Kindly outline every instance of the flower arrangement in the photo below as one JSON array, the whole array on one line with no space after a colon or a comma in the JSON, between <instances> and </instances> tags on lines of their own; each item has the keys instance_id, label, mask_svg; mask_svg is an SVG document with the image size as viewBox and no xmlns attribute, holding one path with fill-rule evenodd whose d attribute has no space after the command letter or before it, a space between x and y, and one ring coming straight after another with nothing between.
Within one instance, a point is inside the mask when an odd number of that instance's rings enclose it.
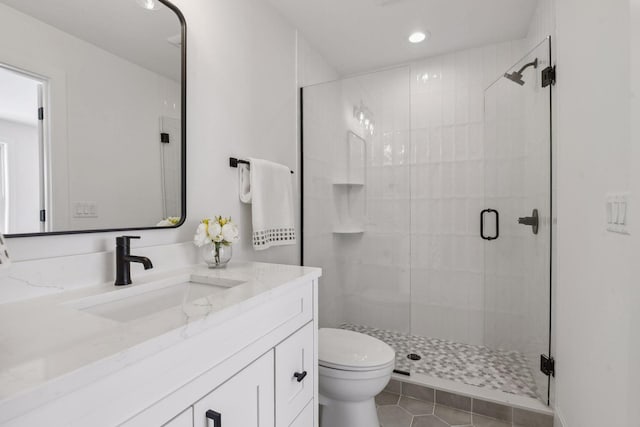
<instances>
[{"instance_id":1,"label":"flower arrangement","mask_svg":"<svg viewBox=\"0 0 640 427\"><path fill-rule=\"evenodd\" d=\"M238 227L232 221L230 217L217 216L213 218L206 218L202 220L197 229L194 238L194 245L205 248L210 245L214 245L213 257L210 261L204 256L206 262L214 266L220 266L226 264L230 258L230 251L228 251L228 259L224 260L221 259L222 251L223 247L229 247L239 240L239 234Z\"/></svg>"},{"instance_id":2,"label":"flower arrangement","mask_svg":"<svg viewBox=\"0 0 640 427\"><path fill-rule=\"evenodd\" d=\"M161 227L161 226L165 227L169 227L177 225L181 218L182 217L168 217L159 222L156 226Z\"/></svg>"}]
</instances>

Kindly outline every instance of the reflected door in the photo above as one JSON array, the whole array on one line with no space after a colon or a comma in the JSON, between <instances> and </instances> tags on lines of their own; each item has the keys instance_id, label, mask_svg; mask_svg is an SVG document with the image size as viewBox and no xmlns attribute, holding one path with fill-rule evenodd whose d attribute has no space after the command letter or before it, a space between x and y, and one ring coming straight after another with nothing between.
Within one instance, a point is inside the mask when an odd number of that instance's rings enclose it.
<instances>
[{"instance_id":1,"label":"reflected door","mask_svg":"<svg viewBox=\"0 0 640 427\"><path fill-rule=\"evenodd\" d=\"M550 40L547 39L531 51L485 91L485 205L481 220L485 259L484 288L485 312L485 345L511 352L514 380L514 386L532 397L548 400L549 378L540 372L540 356L549 354L550 330L551 175L551 85L543 84L544 70L550 66Z\"/></svg>"}]
</instances>

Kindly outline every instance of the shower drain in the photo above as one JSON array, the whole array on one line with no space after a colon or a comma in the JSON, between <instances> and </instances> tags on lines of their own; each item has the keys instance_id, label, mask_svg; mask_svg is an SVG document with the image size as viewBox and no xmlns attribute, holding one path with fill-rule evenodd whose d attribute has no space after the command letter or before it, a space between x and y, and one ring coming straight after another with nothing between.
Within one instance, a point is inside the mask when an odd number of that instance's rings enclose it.
<instances>
[{"instance_id":1,"label":"shower drain","mask_svg":"<svg viewBox=\"0 0 640 427\"><path fill-rule=\"evenodd\" d=\"M417 354L413 353L411 353L407 355L407 358L413 361L416 361L421 360L421 356Z\"/></svg>"}]
</instances>

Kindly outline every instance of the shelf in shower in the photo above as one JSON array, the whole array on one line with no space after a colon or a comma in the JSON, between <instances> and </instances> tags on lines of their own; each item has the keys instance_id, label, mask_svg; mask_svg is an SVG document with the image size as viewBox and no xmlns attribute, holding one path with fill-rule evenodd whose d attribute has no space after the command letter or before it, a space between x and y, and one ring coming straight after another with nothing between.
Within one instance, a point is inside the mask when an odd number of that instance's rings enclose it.
<instances>
[{"instance_id":1,"label":"shelf in shower","mask_svg":"<svg viewBox=\"0 0 640 427\"><path fill-rule=\"evenodd\" d=\"M333 184L334 186L353 187L363 187L365 184L361 182L334 182Z\"/></svg>"},{"instance_id":2,"label":"shelf in shower","mask_svg":"<svg viewBox=\"0 0 640 427\"><path fill-rule=\"evenodd\" d=\"M333 234L361 234L365 231L363 227L343 227L345 228L340 227L333 230Z\"/></svg>"}]
</instances>

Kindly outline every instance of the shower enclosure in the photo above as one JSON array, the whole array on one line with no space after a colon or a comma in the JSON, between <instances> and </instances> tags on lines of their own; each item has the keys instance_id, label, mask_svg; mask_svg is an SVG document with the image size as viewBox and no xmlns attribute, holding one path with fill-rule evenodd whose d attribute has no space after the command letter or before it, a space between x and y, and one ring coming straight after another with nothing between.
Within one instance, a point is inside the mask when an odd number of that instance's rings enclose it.
<instances>
[{"instance_id":1,"label":"shower enclosure","mask_svg":"<svg viewBox=\"0 0 640 427\"><path fill-rule=\"evenodd\" d=\"M521 40L437 56L392 69L302 88L303 264L323 267L319 298L321 326L347 328L370 334L388 342L397 352L396 370L402 375L411 375L413 380L433 377L548 401L549 377L540 371L541 355L550 355L551 151L551 128L550 39L532 48Z\"/></svg>"}]
</instances>

